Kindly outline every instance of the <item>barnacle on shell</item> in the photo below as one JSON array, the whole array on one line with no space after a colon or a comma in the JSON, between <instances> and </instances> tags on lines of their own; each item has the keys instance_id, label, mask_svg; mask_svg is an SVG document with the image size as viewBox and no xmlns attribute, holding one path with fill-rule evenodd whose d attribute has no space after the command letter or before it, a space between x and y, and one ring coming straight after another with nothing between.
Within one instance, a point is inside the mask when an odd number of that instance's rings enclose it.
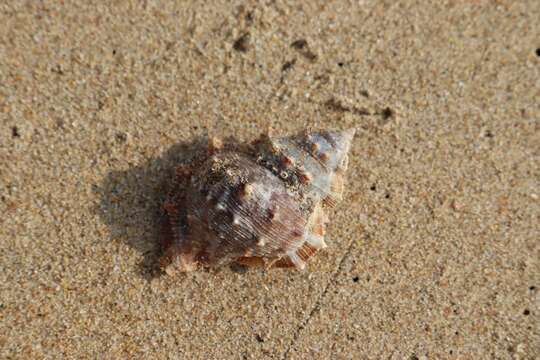
<instances>
[{"instance_id":1,"label":"barnacle on shell","mask_svg":"<svg viewBox=\"0 0 540 360\"><path fill-rule=\"evenodd\" d=\"M326 245L324 240L327 208L332 207L342 198L345 174L348 164L348 153L355 129L340 131L324 130L284 137L271 137L267 134L244 146L229 147L217 140L210 141L208 153L205 158L177 169L175 187L163 206L168 216L167 228L164 234L162 245L164 251L159 264L168 273L191 271L201 267L215 267L234 262L246 265L262 265L268 267L287 267L304 268L306 260Z\"/></svg>"}]
</instances>

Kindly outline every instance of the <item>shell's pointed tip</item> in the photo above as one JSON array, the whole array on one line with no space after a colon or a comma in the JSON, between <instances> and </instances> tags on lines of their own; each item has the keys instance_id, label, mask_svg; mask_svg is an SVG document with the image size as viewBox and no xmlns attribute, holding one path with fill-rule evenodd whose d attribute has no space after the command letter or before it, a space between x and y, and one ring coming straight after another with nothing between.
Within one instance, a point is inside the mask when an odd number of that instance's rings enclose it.
<instances>
[{"instance_id":1,"label":"shell's pointed tip","mask_svg":"<svg viewBox=\"0 0 540 360\"><path fill-rule=\"evenodd\" d=\"M349 128L344 130L338 131L335 132L340 142L344 144L350 144L355 135L356 132L356 128Z\"/></svg>"}]
</instances>

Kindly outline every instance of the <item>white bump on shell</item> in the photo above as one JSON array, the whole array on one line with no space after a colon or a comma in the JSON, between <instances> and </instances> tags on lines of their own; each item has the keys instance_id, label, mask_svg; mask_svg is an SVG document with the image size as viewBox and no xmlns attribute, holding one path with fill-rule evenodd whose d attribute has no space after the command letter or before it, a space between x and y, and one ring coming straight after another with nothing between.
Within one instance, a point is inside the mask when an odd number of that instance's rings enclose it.
<instances>
[{"instance_id":1,"label":"white bump on shell","mask_svg":"<svg viewBox=\"0 0 540 360\"><path fill-rule=\"evenodd\" d=\"M216 206L217 211L218 210L221 210L222 211L226 209L226 208L225 204L221 203L218 203Z\"/></svg>"}]
</instances>

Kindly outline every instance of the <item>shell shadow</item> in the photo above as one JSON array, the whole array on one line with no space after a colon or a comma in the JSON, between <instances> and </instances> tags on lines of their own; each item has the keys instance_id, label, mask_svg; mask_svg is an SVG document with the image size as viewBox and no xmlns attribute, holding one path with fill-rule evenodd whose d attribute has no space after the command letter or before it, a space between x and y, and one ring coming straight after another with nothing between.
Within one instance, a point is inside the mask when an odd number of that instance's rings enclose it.
<instances>
[{"instance_id":1,"label":"shell shadow","mask_svg":"<svg viewBox=\"0 0 540 360\"><path fill-rule=\"evenodd\" d=\"M148 280L161 275L161 271L156 266L158 258L161 252L160 239L164 223L167 218L161 206L174 183L174 173L176 166L189 161L204 152L208 146L208 137L200 136L191 141L177 144L170 148L159 157L151 159L141 165L122 171L111 171L100 184L94 187L94 192L99 197L99 201L95 208L95 212L109 229L111 241L125 242L142 255L143 259L138 265L138 273L143 277Z\"/></svg>"}]
</instances>

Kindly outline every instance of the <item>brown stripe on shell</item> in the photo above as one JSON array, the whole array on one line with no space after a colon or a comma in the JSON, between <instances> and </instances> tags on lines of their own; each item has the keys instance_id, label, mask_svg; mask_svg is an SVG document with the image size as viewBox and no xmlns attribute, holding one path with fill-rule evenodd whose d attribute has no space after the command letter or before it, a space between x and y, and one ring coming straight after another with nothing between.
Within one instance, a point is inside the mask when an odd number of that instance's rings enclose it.
<instances>
[{"instance_id":1,"label":"brown stripe on shell","mask_svg":"<svg viewBox=\"0 0 540 360\"><path fill-rule=\"evenodd\" d=\"M301 248L299 248L296 252L300 259L305 262L319 250L307 243L304 243ZM279 268L286 268L297 267L295 263L288 256L284 256L284 257L275 262L272 267Z\"/></svg>"}]
</instances>

